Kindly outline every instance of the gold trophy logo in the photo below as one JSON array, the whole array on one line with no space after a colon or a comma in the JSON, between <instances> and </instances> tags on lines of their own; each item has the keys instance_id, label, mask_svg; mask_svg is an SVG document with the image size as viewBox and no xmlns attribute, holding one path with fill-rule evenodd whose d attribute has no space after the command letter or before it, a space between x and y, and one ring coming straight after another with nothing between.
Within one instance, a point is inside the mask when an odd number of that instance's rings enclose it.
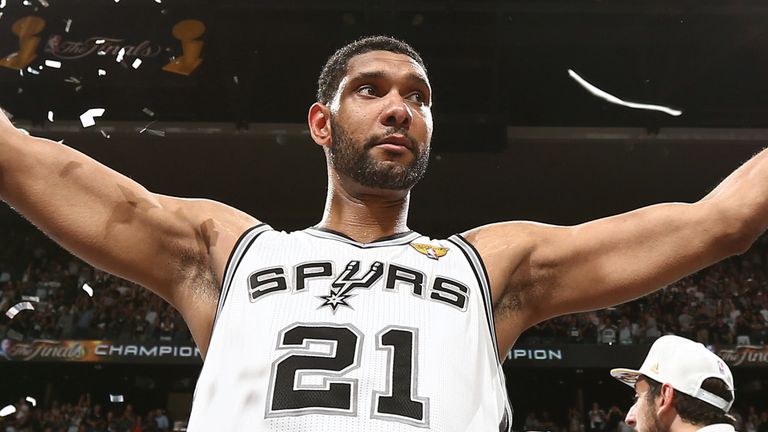
<instances>
[{"instance_id":1,"label":"gold trophy logo","mask_svg":"<svg viewBox=\"0 0 768 432\"><path fill-rule=\"evenodd\" d=\"M196 39L203 35L206 29L204 23L197 20L189 19L177 23L173 28L172 33L175 38L181 41L183 55L175 59L162 68L163 70L174 73L187 76L191 74L203 61L200 55L204 42Z\"/></svg>"},{"instance_id":2,"label":"gold trophy logo","mask_svg":"<svg viewBox=\"0 0 768 432\"><path fill-rule=\"evenodd\" d=\"M19 40L19 50L0 60L0 66L18 70L20 70L32 63L37 57L36 51L42 38L35 36L45 28L46 22L42 18L35 16L26 16L16 21L12 26L12 32L18 36Z\"/></svg>"}]
</instances>

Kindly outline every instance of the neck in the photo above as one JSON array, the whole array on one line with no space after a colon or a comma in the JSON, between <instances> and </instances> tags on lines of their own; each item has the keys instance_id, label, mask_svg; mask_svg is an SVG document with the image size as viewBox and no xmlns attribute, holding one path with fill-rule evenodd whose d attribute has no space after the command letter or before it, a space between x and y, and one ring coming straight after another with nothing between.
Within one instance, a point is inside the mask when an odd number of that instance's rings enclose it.
<instances>
[{"instance_id":1,"label":"neck","mask_svg":"<svg viewBox=\"0 0 768 432\"><path fill-rule=\"evenodd\" d=\"M392 191L368 188L354 184L349 180L329 175L329 185L323 217L317 226L342 233L361 243L369 243L378 239L407 231L407 214L410 195L408 191Z\"/></svg>"}]
</instances>

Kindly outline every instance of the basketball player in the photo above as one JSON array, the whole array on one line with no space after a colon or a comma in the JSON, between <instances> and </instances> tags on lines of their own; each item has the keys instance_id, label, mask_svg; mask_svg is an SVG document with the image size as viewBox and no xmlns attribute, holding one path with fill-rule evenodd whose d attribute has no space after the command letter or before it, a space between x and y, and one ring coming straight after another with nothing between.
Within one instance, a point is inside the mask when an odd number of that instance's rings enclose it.
<instances>
[{"instance_id":1,"label":"basketball player","mask_svg":"<svg viewBox=\"0 0 768 432\"><path fill-rule=\"evenodd\" d=\"M308 110L310 136L327 156L328 190L324 216L315 226L293 233L278 232L254 217L217 202L161 196L66 146L18 132L5 117L0 120L0 197L67 249L97 267L147 287L171 303L183 315L206 361L196 388L189 431L279 431L326 430L355 431L506 431L511 419L499 361L526 328L554 316L610 306L642 296L728 256L745 251L768 223L768 153L761 153L732 174L710 194L694 204L662 204L576 226L564 227L525 222L496 223L440 240L410 231L407 225L409 191L425 172L432 133L432 89L422 59L409 45L387 37L371 37L343 47L329 59L320 76L316 102Z\"/></svg>"},{"instance_id":2,"label":"basketball player","mask_svg":"<svg viewBox=\"0 0 768 432\"><path fill-rule=\"evenodd\" d=\"M635 389L635 402L626 416L625 422L639 432L734 432L735 419L728 414L735 399L733 377L730 370L724 361L701 344L679 336L669 335L660 338L654 343L639 370L623 369L612 369L611 375Z\"/></svg>"}]
</instances>

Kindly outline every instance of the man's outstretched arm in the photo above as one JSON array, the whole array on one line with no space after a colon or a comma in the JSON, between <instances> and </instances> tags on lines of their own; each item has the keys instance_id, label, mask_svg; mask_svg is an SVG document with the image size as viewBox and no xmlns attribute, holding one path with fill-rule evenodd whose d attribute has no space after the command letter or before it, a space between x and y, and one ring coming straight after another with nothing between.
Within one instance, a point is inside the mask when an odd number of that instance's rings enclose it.
<instances>
[{"instance_id":1,"label":"man's outstretched arm","mask_svg":"<svg viewBox=\"0 0 768 432\"><path fill-rule=\"evenodd\" d=\"M464 235L477 247L487 264L495 297L496 322L502 348L509 348L523 330L543 320L563 314L601 308L631 300L656 290L729 256L744 252L768 226L768 152L763 151L735 171L707 196L693 204L674 203L660 204L571 227L563 227L523 222L500 223L477 228Z\"/></svg>"},{"instance_id":2,"label":"man's outstretched arm","mask_svg":"<svg viewBox=\"0 0 768 432\"><path fill-rule=\"evenodd\" d=\"M15 128L0 111L0 197L65 248L96 267L149 288L174 305L184 316L202 350L207 346L217 293L214 288L219 284L228 255L239 235L256 220L223 204L205 200L178 199L151 193L139 184L69 147L46 139L30 137Z\"/></svg>"}]
</instances>

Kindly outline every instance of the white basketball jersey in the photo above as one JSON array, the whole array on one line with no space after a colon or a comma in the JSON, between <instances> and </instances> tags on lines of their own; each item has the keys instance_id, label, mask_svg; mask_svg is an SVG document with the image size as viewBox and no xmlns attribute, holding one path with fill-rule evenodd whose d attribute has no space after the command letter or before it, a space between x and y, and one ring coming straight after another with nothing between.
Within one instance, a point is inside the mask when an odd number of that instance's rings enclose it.
<instances>
[{"instance_id":1,"label":"white basketball jersey","mask_svg":"<svg viewBox=\"0 0 768 432\"><path fill-rule=\"evenodd\" d=\"M313 228L291 233L277 232L267 225L258 225L242 235L229 259L210 344L196 389L188 430L192 432L228 431L334 432L345 431L508 431L512 419L497 350L488 280L478 253L460 235L437 241L411 231L363 245L339 233Z\"/></svg>"}]
</instances>

